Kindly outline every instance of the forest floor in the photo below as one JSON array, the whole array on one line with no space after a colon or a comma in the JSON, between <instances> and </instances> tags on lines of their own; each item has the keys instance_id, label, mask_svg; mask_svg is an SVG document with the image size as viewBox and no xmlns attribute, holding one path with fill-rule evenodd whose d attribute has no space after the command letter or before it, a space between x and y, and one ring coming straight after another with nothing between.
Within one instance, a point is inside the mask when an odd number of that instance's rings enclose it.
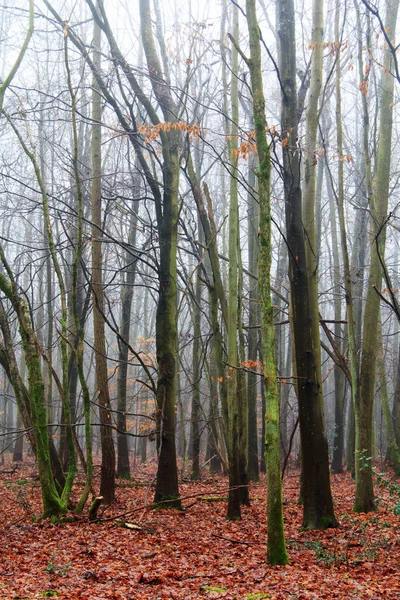
<instances>
[{"instance_id":1,"label":"forest floor","mask_svg":"<svg viewBox=\"0 0 400 600\"><path fill-rule=\"evenodd\" d=\"M284 479L285 527L290 565L271 567L266 564L266 497L265 480L251 485L251 506L243 508L242 521L225 521L227 478L207 475L199 483L183 482L180 488L185 511L151 510L145 507L152 502L152 480L155 464L135 466L131 482L118 482L116 503L99 511L100 522L89 524L87 517L71 520L55 524L40 518L41 506L39 486L35 466L21 466L12 474L12 465L7 463L0 468L0 598L27 599L53 597L73 599L209 599L218 598L251 600L274 599L400 599L400 521L394 510L400 498L384 485L377 486L378 511L370 514L353 514L354 484L349 474L332 476L332 485L339 528L325 531L301 531L302 509L297 503L299 491L299 473L289 470Z\"/></svg>"}]
</instances>

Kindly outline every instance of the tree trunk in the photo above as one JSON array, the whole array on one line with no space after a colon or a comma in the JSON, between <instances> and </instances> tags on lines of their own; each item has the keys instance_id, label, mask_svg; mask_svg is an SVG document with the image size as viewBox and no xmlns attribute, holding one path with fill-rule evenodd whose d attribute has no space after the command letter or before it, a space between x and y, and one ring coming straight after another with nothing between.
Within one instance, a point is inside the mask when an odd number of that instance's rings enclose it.
<instances>
[{"instance_id":1,"label":"tree trunk","mask_svg":"<svg viewBox=\"0 0 400 600\"><path fill-rule=\"evenodd\" d=\"M376 290L381 290L382 276L380 258L384 261L386 235L385 222L387 217L390 175L392 129L393 119L393 101L394 79L391 73L392 57L390 50L386 48L384 54L384 69L381 82L380 115L380 130L374 193L372 198L371 215L372 240L370 269L364 320L360 383L360 393L356 399L355 413L356 431L356 458L355 462L356 482L356 494L354 510L358 512L367 512L375 508L372 473L369 465L372 455L372 432L377 346L378 323L380 307L380 300ZM396 25L399 0L387 0L385 28L394 35Z\"/></svg>"},{"instance_id":2,"label":"tree trunk","mask_svg":"<svg viewBox=\"0 0 400 600\"><path fill-rule=\"evenodd\" d=\"M6 279L4 275L0 272L0 289L5 294L12 304L17 316L22 340L24 354L28 372L29 392L29 411L35 439L35 447L44 513L45 517L55 516L65 511L66 507L61 501L54 479L50 455L50 442L48 433L44 383L42 375L40 357L37 350L36 339L30 320L30 314L24 302L18 293L17 287L7 263L2 247L0 245L0 259L10 279L10 284ZM17 375L14 379L18 386L13 388L17 394L20 389L22 395L22 383Z\"/></svg>"},{"instance_id":3,"label":"tree trunk","mask_svg":"<svg viewBox=\"0 0 400 600\"><path fill-rule=\"evenodd\" d=\"M260 32L256 12L256 0L246 0L247 21L250 39L250 56L249 65L253 98L253 108L258 158L258 192L260 212L259 255L259 288L261 323L261 334L263 354L263 365L265 393L266 397L265 442L267 485L267 560L269 564L286 564L288 560L285 543L283 521L282 488L280 469L279 402L275 356L273 309L271 294L270 277L272 257L271 228L270 177L271 170L270 149L267 142L266 132L265 102L262 78Z\"/></svg>"},{"instance_id":4,"label":"tree trunk","mask_svg":"<svg viewBox=\"0 0 400 600\"><path fill-rule=\"evenodd\" d=\"M136 271L137 260L132 257L132 254L127 252L125 256L125 271L122 283L121 292L121 309L120 332L122 339L118 340L119 348L119 366L117 378L117 477L122 478L130 479L129 448L128 438L126 434L127 428L126 418L127 404L128 349L128 345L130 337L131 313ZM140 175L136 173L132 175L133 199L129 227L128 242L129 246L133 248L136 243L136 237L139 206L140 184Z\"/></svg>"},{"instance_id":5,"label":"tree trunk","mask_svg":"<svg viewBox=\"0 0 400 600\"><path fill-rule=\"evenodd\" d=\"M320 366L319 331L319 318L311 308L308 268L312 269L309 276L316 281L316 264L306 263L306 243L302 218L302 196L300 184L300 156L295 144L298 136L298 105L296 89L295 34L294 6L292 0L279 0L280 71L283 88L281 122L281 136L288 141L283 149L284 186L286 209L286 231L290 260L290 278L293 313L293 331L298 395L303 474L303 497L304 503L303 526L312 529L333 526L337 524L334 514L329 478L328 448L324 428ZM319 69L315 68L314 103L318 101L319 81ZM314 29L321 38L321 26L317 22ZM316 168L308 163L308 177L312 179L310 169ZM309 208L308 225L314 219ZM310 228L311 244L316 245ZM311 156L316 142L310 150ZM318 38L313 41L318 46ZM317 111L314 106L315 116Z\"/></svg>"},{"instance_id":6,"label":"tree trunk","mask_svg":"<svg viewBox=\"0 0 400 600\"><path fill-rule=\"evenodd\" d=\"M377 373L379 384L379 390L385 427L386 431L386 442L387 446L386 459L394 469L396 476L400 476L400 452L396 440L394 430L392 417L390 409L387 381L384 358L384 353L382 333L382 327L381 316L379 318L378 333Z\"/></svg>"},{"instance_id":7,"label":"tree trunk","mask_svg":"<svg viewBox=\"0 0 400 600\"><path fill-rule=\"evenodd\" d=\"M168 132L160 132L163 158L163 193L157 192L155 196L159 242L161 250L159 261L159 292L156 316L156 350L158 366L157 400L158 412L158 431L157 444L159 455L154 502L163 502L162 506L181 508L179 496L175 438L175 413L177 326L177 267L176 262L178 223L179 155L179 143L180 135L178 131L172 129ZM149 0L140 0L141 35L152 87L166 122L175 123L177 118L177 111L168 84L164 79L154 40Z\"/></svg>"},{"instance_id":8,"label":"tree trunk","mask_svg":"<svg viewBox=\"0 0 400 600\"><path fill-rule=\"evenodd\" d=\"M248 349L247 358L250 367L250 371L247 376L248 396L248 476L250 480L259 481L258 433L257 410L258 375L252 372L255 369L250 366L257 362L258 352L258 341L259 333L257 327L259 323L258 284L254 278L249 277L249 288ZM259 227L259 210L255 195L256 176L254 172L255 164L255 160L250 160L249 164L248 179L248 184L252 191L248 195L249 204L247 226L248 224L248 254L249 272L254 275L258 272L258 248L257 239Z\"/></svg>"},{"instance_id":9,"label":"tree trunk","mask_svg":"<svg viewBox=\"0 0 400 600\"><path fill-rule=\"evenodd\" d=\"M191 422L191 453L192 465L190 477L192 481L201 479L200 464L200 431L199 427L200 411L200 389L201 381L200 368L201 336L201 282L199 269L197 267L193 303L193 338L192 361L193 372L192 391Z\"/></svg>"},{"instance_id":10,"label":"tree trunk","mask_svg":"<svg viewBox=\"0 0 400 600\"><path fill-rule=\"evenodd\" d=\"M393 425L394 429L395 437L397 444L400 445L400 343L398 349L397 365L397 369L394 394L392 412Z\"/></svg>"},{"instance_id":11,"label":"tree trunk","mask_svg":"<svg viewBox=\"0 0 400 600\"><path fill-rule=\"evenodd\" d=\"M241 497L240 489L239 420L238 371L239 367L237 329L238 315L238 191L237 151L238 145L237 141L239 112L238 99L238 51L233 43L231 49L231 127L228 142L229 161L231 165L229 219L229 269L228 273L229 289L227 337L228 371L227 379L228 405L228 433L229 489L227 519L241 519L240 509ZM234 39L238 41L239 31L239 15L237 6L232 4L232 30Z\"/></svg>"},{"instance_id":12,"label":"tree trunk","mask_svg":"<svg viewBox=\"0 0 400 600\"><path fill-rule=\"evenodd\" d=\"M101 447L102 460L101 468L100 494L104 499L105 504L114 501L115 491L115 452L110 407L111 409L108 383L107 356L105 336L104 308L103 273L102 244L103 236L102 226L101 193L101 121L102 117L100 89L94 76L92 84L93 88L92 101L92 242L92 284L94 340L96 385L96 400L99 407ZM93 47L94 47L93 60L97 70L101 69L101 31L95 20L94 24Z\"/></svg>"}]
</instances>

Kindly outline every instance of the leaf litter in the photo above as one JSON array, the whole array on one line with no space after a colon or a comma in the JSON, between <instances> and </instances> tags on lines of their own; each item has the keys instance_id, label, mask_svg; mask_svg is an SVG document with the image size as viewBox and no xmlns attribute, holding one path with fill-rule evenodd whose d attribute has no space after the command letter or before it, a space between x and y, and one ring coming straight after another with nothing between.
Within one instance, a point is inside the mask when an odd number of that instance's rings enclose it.
<instances>
[{"instance_id":1,"label":"leaf litter","mask_svg":"<svg viewBox=\"0 0 400 600\"><path fill-rule=\"evenodd\" d=\"M183 482L180 487L185 511L149 509L156 463L135 466L131 482L119 481L115 503L100 510L98 522L89 523L86 515L77 518L71 511L62 522L40 521L41 507L40 491L35 465L22 465L13 473L4 468L0 475L0 597L15 600L55 597L71 600L145 599L152 600L186 600L222 598L229 600L306 600L339 599L400 600L400 522L393 509L395 501L388 490L378 488L378 511L366 514L352 513L354 483L349 474L331 476L336 513L340 521L340 528L323 531L301 531L302 509L298 504L299 476L298 471L288 471L284 481L284 501L285 531L290 559L290 565L271 567L266 564L266 490L264 477L259 483L251 483L251 506L242 508L242 521L226 522L227 477L205 474L201 482ZM78 477L75 493L78 499L80 482Z\"/></svg>"}]
</instances>

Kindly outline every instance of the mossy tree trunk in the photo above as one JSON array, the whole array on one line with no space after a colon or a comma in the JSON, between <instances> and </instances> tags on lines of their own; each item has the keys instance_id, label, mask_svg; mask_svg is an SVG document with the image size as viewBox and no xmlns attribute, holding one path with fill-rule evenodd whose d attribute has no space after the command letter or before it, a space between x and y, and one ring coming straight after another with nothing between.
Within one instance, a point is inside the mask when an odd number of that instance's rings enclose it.
<instances>
[{"instance_id":1,"label":"mossy tree trunk","mask_svg":"<svg viewBox=\"0 0 400 600\"><path fill-rule=\"evenodd\" d=\"M254 368L250 368L247 378L248 394L248 475L250 480L259 480L258 434L257 409L258 375L254 372ZM249 272L255 276L258 271L258 246L257 239L259 228L259 207L256 196L253 190L256 184L256 177L254 171L255 165L254 160L250 159L249 164L248 179L248 183L251 189L248 195L249 204L247 225L248 229L248 256ZM258 283L255 278L249 276L249 291L248 344L247 359L251 365L256 362L258 358L259 332L258 328L259 320Z\"/></svg>"},{"instance_id":2,"label":"mossy tree trunk","mask_svg":"<svg viewBox=\"0 0 400 600\"><path fill-rule=\"evenodd\" d=\"M229 490L227 519L241 519L240 506L241 502L240 481L240 453L239 443L240 413L238 386L238 373L239 365L237 328L238 320L238 184L237 158L238 140L237 142L239 113L238 86L238 50L232 42L231 49L231 125L228 143L229 161L231 165L229 217L229 268L228 275L229 289L227 335L228 372L227 377L228 409L228 432ZM232 5L232 32L234 39L238 41L239 31L239 14L237 5Z\"/></svg>"},{"instance_id":3,"label":"mossy tree trunk","mask_svg":"<svg viewBox=\"0 0 400 600\"><path fill-rule=\"evenodd\" d=\"M265 435L265 445L267 484L267 559L269 564L286 564L288 560L285 543L283 521L282 488L280 469L279 401L275 355L273 308L271 296L270 275L272 258L271 227L270 176L271 169L270 150L267 142L266 131L265 102L262 78L260 32L256 12L256 0L246 0L247 21L250 39L250 58L248 62L250 72L253 97L253 109L258 157L258 193L260 212L259 257L258 273L261 322L261 333L263 357L264 385L266 398Z\"/></svg>"},{"instance_id":4,"label":"mossy tree trunk","mask_svg":"<svg viewBox=\"0 0 400 600\"><path fill-rule=\"evenodd\" d=\"M30 417L35 438L35 447L44 513L44 517L56 516L66 511L66 503L61 502L61 496L57 489L53 475L49 449L49 441L44 381L42 376L40 356L37 349L36 338L31 324L29 311L23 299L19 294L18 289L8 264L2 247L0 245L0 259L7 274L9 282L4 274L0 273L0 288L11 303L17 316L25 359L28 372Z\"/></svg>"},{"instance_id":5,"label":"mossy tree trunk","mask_svg":"<svg viewBox=\"0 0 400 600\"><path fill-rule=\"evenodd\" d=\"M392 73L392 55L388 47L384 52L383 68L381 83L379 139L375 180L375 187L370 208L372 236L370 268L364 319L360 383L360 392L356 399L355 411L356 439L355 471L356 475L356 494L354 510L358 512L367 512L375 508L372 473L368 462L373 454L372 444L373 412L377 350L378 323L380 307L380 300L376 290L381 290L382 274L380 259L384 259L386 238L385 223L387 216L389 190L392 140L394 79ZM386 0L386 11L385 28L394 38L396 27L399 0Z\"/></svg>"}]
</instances>

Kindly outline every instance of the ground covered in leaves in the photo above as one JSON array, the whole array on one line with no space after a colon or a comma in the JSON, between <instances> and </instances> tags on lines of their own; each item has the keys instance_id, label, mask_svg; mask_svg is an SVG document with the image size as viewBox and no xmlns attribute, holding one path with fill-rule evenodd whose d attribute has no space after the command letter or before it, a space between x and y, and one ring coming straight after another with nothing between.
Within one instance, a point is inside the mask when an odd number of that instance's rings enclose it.
<instances>
[{"instance_id":1,"label":"ground covered in leaves","mask_svg":"<svg viewBox=\"0 0 400 600\"><path fill-rule=\"evenodd\" d=\"M135 466L132 482L119 482L115 504L99 511L100 522L90 524L85 516L75 520L72 513L61 524L40 519L40 491L34 465L21 466L13 474L8 464L0 468L0 598L23 599L54 597L69 599L209 599L218 598L251 600L274 599L400 599L400 517L396 515L400 502L395 490L381 485L377 487L378 512L366 514L353 514L354 483L348 474L331 477L336 513L340 521L340 528L323 532L301 531L302 510L298 505L298 473L289 471L284 480L285 514L285 530L291 565L271 567L266 564L266 494L264 481L251 485L251 506L243 509L243 519L239 522L226 522L226 478L206 475L200 483L185 482L180 486L185 511L147 509L153 494L152 483L155 465Z\"/></svg>"}]
</instances>

